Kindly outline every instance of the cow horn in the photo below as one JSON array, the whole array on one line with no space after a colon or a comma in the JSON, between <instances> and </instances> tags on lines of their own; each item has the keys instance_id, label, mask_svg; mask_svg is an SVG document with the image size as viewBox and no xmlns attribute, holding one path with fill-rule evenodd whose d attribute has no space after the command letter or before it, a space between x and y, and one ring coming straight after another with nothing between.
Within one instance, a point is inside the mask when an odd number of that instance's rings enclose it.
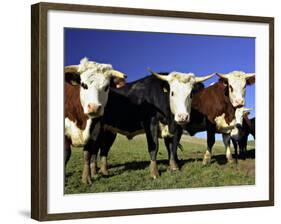
<instances>
[{"instance_id":1,"label":"cow horn","mask_svg":"<svg viewBox=\"0 0 281 224\"><path fill-rule=\"evenodd\" d=\"M209 79L214 76L214 74L210 74L212 75L209 75L201 77L195 77L195 81L196 83L205 81L205 80Z\"/></svg>"},{"instance_id":2,"label":"cow horn","mask_svg":"<svg viewBox=\"0 0 281 224\"><path fill-rule=\"evenodd\" d=\"M255 76L255 73L246 73L245 76L246 79L250 78Z\"/></svg>"},{"instance_id":3,"label":"cow horn","mask_svg":"<svg viewBox=\"0 0 281 224\"><path fill-rule=\"evenodd\" d=\"M226 79L228 79L228 75L226 74L217 73L215 74L221 78Z\"/></svg>"},{"instance_id":4,"label":"cow horn","mask_svg":"<svg viewBox=\"0 0 281 224\"><path fill-rule=\"evenodd\" d=\"M78 73L78 70L79 66L77 65L68 65L70 66L65 66L64 71L64 73Z\"/></svg>"},{"instance_id":5,"label":"cow horn","mask_svg":"<svg viewBox=\"0 0 281 224\"><path fill-rule=\"evenodd\" d=\"M150 68L146 69L159 79L161 80L168 81L169 80L169 76L167 75L161 75L153 71L152 71Z\"/></svg>"},{"instance_id":6,"label":"cow horn","mask_svg":"<svg viewBox=\"0 0 281 224\"><path fill-rule=\"evenodd\" d=\"M116 70L111 70L111 72L110 72L112 76L117 78L126 79L127 77L128 76L123 73Z\"/></svg>"}]
</instances>

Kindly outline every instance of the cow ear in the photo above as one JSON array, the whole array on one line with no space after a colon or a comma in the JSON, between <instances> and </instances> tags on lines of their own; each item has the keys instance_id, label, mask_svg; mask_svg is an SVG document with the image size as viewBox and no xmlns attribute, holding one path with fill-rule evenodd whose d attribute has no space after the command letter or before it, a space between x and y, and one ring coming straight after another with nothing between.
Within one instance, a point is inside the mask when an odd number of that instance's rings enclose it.
<instances>
[{"instance_id":1,"label":"cow ear","mask_svg":"<svg viewBox=\"0 0 281 224\"><path fill-rule=\"evenodd\" d=\"M246 80L246 84L249 85L251 85L255 83L255 76L251 77Z\"/></svg>"},{"instance_id":2,"label":"cow ear","mask_svg":"<svg viewBox=\"0 0 281 224\"><path fill-rule=\"evenodd\" d=\"M65 81L72 85L80 85L81 81L80 74L78 73L65 73Z\"/></svg>"},{"instance_id":3,"label":"cow ear","mask_svg":"<svg viewBox=\"0 0 281 224\"><path fill-rule=\"evenodd\" d=\"M167 82L163 82L161 86L163 93L169 93L170 91L170 87L168 83Z\"/></svg>"},{"instance_id":4,"label":"cow ear","mask_svg":"<svg viewBox=\"0 0 281 224\"><path fill-rule=\"evenodd\" d=\"M229 86L228 85L228 79L223 78L219 78L219 81L218 82L220 83L225 87Z\"/></svg>"},{"instance_id":5,"label":"cow ear","mask_svg":"<svg viewBox=\"0 0 281 224\"><path fill-rule=\"evenodd\" d=\"M110 87L116 88L120 88L126 85L126 80L124 78L112 77L111 78L110 83Z\"/></svg>"},{"instance_id":6,"label":"cow ear","mask_svg":"<svg viewBox=\"0 0 281 224\"><path fill-rule=\"evenodd\" d=\"M220 78L218 82L218 83L220 87L224 92L225 97L226 96L230 96L229 95L228 80L224 79L225 78Z\"/></svg>"}]
</instances>

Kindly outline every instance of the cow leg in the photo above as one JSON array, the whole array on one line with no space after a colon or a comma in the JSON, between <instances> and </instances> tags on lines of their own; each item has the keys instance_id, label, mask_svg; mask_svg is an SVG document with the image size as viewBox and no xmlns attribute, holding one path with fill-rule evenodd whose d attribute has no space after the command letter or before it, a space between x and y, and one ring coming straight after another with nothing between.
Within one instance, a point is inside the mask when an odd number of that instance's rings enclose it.
<instances>
[{"instance_id":1,"label":"cow leg","mask_svg":"<svg viewBox=\"0 0 281 224\"><path fill-rule=\"evenodd\" d=\"M168 155L168 160L170 161L171 147L171 138L169 137L164 137L164 141Z\"/></svg>"},{"instance_id":2,"label":"cow leg","mask_svg":"<svg viewBox=\"0 0 281 224\"><path fill-rule=\"evenodd\" d=\"M175 150L174 151L174 157L177 162L179 162L178 156L177 154L177 150L180 143L181 138L183 133L183 131L182 127L178 127L180 128L178 129L175 136L173 137L175 138L176 135L176 139L173 140L177 142L174 143Z\"/></svg>"},{"instance_id":3,"label":"cow leg","mask_svg":"<svg viewBox=\"0 0 281 224\"><path fill-rule=\"evenodd\" d=\"M71 140L65 136L64 145L64 154L65 166L66 166L71 156Z\"/></svg>"},{"instance_id":4,"label":"cow leg","mask_svg":"<svg viewBox=\"0 0 281 224\"><path fill-rule=\"evenodd\" d=\"M235 162L238 163L238 155L237 144L236 140L232 140L233 145L235 153ZM240 150L240 145L239 148Z\"/></svg>"},{"instance_id":5,"label":"cow leg","mask_svg":"<svg viewBox=\"0 0 281 224\"><path fill-rule=\"evenodd\" d=\"M179 160L177 155L177 151L178 147L182 134L183 129L182 128L178 126L176 131L172 139L173 140L172 145L172 152L170 160L170 166L172 170L179 170L178 163Z\"/></svg>"},{"instance_id":6,"label":"cow leg","mask_svg":"<svg viewBox=\"0 0 281 224\"><path fill-rule=\"evenodd\" d=\"M165 139L164 137L164 141L168 152L169 163L170 169L171 171L175 171L179 170L178 163L177 165L176 158L177 160L176 151L178 149L175 149L174 150L174 145L176 145L176 148L177 148L177 139L176 137L170 138L171 137L166 137ZM173 142L175 141L176 143Z\"/></svg>"},{"instance_id":7,"label":"cow leg","mask_svg":"<svg viewBox=\"0 0 281 224\"><path fill-rule=\"evenodd\" d=\"M66 180L66 166L71 156L71 140L65 136L64 145L64 163L65 161L64 170L64 174Z\"/></svg>"},{"instance_id":8,"label":"cow leg","mask_svg":"<svg viewBox=\"0 0 281 224\"><path fill-rule=\"evenodd\" d=\"M91 185L92 184L91 177L90 163L91 157L91 153L88 151L84 151L84 164L82 176L82 183Z\"/></svg>"},{"instance_id":9,"label":"cow leg","mask_svg":"<svg viewBox=\"0 0 281 224\"><path fill-rule=\"evenodd\" d=\"M97 162L98 150L97 150L92 153L90 166L91 172L91 176L93 177L97 175L98 166Z\"/></svg>"},{"instance_id":10,"label":"cow leg","mask_svg":"<svg viewBox=\"0 0 281 224\"><path fill-rule=\"evenodd\" d=\"M183 129L174 121L174 118L172 118L169 125L169 132L172 133L173 133L173 137L168 137L164 138L164 140L166 147L168 151L169 159L169 163L170 169L171 171L175 171L179 170L178 161L177 151L178 147L182 134Z\"/></svg>"},{"instance_id":11,"label":"cow leg","mask_svg":"<svg viewBox=\"0 0 281 224\"><path fill-rule=\"evenodd\" d=\"M226 152L226 157L229 163L232 163L233 162L231 150L230 145L230 140L231 138L229 134L223 134L223 141L225 146Z\"/></svg>"},{"instance_id":12,"label":"cow leg","mask_svg":"<svg viewBox=\"0 0 281 224\"><path fill-rule=\"evenodd\" d=\"M93 177L97 175L98 166L97 162L98 164L97 157L98 159L98 154L100 146L100 143L96 141L94 142L93 142L92 146L90 150L91 150L91 158L90 167L91 173L91 177Z\"/></svg>"},{"instance_id":13,"label":"cow leg","mask_svg":"<svg viewBox=\"0 0 281 224\"><path fill-rule=\"evenodd\" d=\"M107 161L108 153L110 149L116 138L116 134L111 132L105 132L104 134L103 132L102 145L100 153L101 161L101 166L100 171L104 176L108 176L108 168Z\"/></svg>"},{"instance_id":14,"label":"cow leg","mask_svg":"<svg viewBox=\"0 0 281 224\"><path fill-rule=\"evenodd\" d=\"M156 179L159 175L156 159L158 150L158 122L156 118L153 118L149 121L151 122L146 122L144 123L147 141L148 146L148 150L150 155L151 160L150 165L150 176L154 179Z\"/></svg>"},{"instance_id":15,"label":"cow leg","mask_svg":"<svg viewBox=\"0 0 281 224\"><path fill-rule=\"evenodd\" d=\"M247 142L247 138L242 138L241 141L239 141L240 154L243 160L246 158L246 152Z\"/></svg>"},{"instance_id":16,"label":"cow leg","mask_svg":"<svg viewBox=\"0 0 281 224\"><path fill-rule=\"evenodd\" d=\"M205 165L210 164L212 155L212 148L215 142L215 132L211 131L207 131L207 149L204 156L203 161L203 165Z\"/></svg>"},{"instance_id":17,"label":"cow leg","mask_svg":"<svg viewBox=\"0 0 281 224\"><path fill-rule=\"evenodd\" d=\"M91 155L92 153L91 148L93 145L93 141L91 140L90 139L86 145L85 145L83 153L84 156L83 157L84 163L82 177L82 183L87 184L92 184L91 177L91 171L90 167L91 159Z\"/></svg>"}]
</instances>

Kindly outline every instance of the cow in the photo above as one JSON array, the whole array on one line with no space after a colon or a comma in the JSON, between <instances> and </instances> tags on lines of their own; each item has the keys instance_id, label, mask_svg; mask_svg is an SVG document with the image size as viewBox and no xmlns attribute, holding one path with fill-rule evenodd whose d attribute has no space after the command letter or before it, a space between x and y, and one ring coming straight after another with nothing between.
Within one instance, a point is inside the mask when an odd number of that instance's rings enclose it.
<instances>
[{"instance_id":1,"label":"cow","mask_svg":"<svg viewBox=\"0 0 281 224\"><path fill-rule=\"evenodd\" d=\"M118 71L114 70L110 64L103 64L88 60L87 58L83 58L78 65L72 65L66 66L64 70L65 75L64 92L65 90L64 107L65 127L64 131L65 135L64 147L65 153L65 167L71 155L71 145L77 147L84 147L90 139L93 129L97 129L101 126L95 124L99 124L99 120L104 113L104 109L108 99L108 95L111 78L125 78L126 75ZM82 182L86 183L90 181L86 172L82 174Z\"/></svg>"},{"instance_id":2,"label":"cow","mask_svg":"<svg viewBox=\"0 0 281 224\"><path fill-rule=\"evenodd\" d=\"M247 147L247 143L249 134L251 134L255 139L255 118L253 118L249 119L248 117L250 109L244 108L240 108L236 110L241 110L240 114L243 115L240 117L242 117L241 121L237 124L238 131L238 135L231 138L234 147L235 153L236 162L238 158L238 153L237 146L238 144L239 150L239 154L242 159L245 159Z\"/></svg>"},{"instance_id":3,"label":"cow","mask_svg":"<svg viewBox=\"0 0 281 224\"><path fill-rule=\"evenodd\" d=\"M191 95L193 86L210 78L214 75L213 74L202 77L197 77L192 73L182 73L178 72L162 73L151 72L153 74L128 84L120 88L111 88L109 92L109 96L102 122L102 130L97 140L92 142L88 150L93 156L91 164L91 175L97 174L97 155L100 148L101 166L101 171L104 175L108 175L107 166L107 158L108 152L114 142L117 133L127 136L128 140L139 134L145 133L150 157L150 176L154 179L159 176L156 159L158 148L158 136L172 135L176 125L182 125L189 122L191 106Z\"/></svg>"},{"instance_id":4,"label":"cow","mask_svg":"<svg viewBox=\"0 0 281 224\"><path fill-rule=\"evenodd\" d=\"M229 162L233 162L232 155L230 148L230 138L238 133L236 125L235 112L237 108L245 105L245 91L246 85L250 85L254 83L255 75L253 72L248 74L241 71L234 71L228 74L221 74L217 73L220 79L214 84L208 87L202 89L198 92L194 94L191 106L191 121L182 128L192 136L198 132L207 131L207 149L204 155L203 162L204 165L209 164L211 160L212 148L215 142L215 133L222 133L223 137L223 141L226 149L226 157ZM183 130L179 130L177 140L179 143ZM177 160L176 148L171 152Z\"/></svg>"}]
</instances>

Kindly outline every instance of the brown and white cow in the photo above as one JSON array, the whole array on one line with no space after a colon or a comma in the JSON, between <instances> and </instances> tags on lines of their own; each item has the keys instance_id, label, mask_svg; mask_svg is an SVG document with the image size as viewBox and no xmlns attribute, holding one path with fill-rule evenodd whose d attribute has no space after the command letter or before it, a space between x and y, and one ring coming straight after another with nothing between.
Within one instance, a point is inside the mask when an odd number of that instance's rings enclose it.
<instances>
[{"instance_id":1,"label":"brown and white cow","mask_svg":"<svg viewBox=\"0 0 281 224\"><path fill-rule=\"evenodd\" d=\"M234 127L231 131L225 132L222 131L223 135L223 140L226 147L226 156L228 160L228 161L232 161L232 154L230 148L230 137L237 137L238 133L238 129L237 129L236 125L242 125L243 118L243 114L245 109L241 109L241 107L244 107L245 103L246 85L252 85L255 81L255 73L246 73L242 71L234 71L227 74L219 74L218 72L218 75L224 82L228 91L227 91L229 98L230 101L232 105L235 109L235 119L232 120L230 124L226 125L230 127L234 125ZM207 150L205 155L209 155L209 151Z\"/></svg>"},{"instance_id":2,"label":"brown and white cow","mask_svg":"<svg viewBox=\"0 0 281 224\"><path fill-rule=\"evenodd\" d=\"M87 58L83 58L78 65L74 65L66 66L64 71L65 73L65 97L64 101L65 105L64 111L65 121L65 166L67 163L71 154L70 146L80 147L84 147L87 143L90 137L90 130L99 117L103 115L105 106L107 102L110 82L112 78L120 78L124 79L126 76L122 73L113 69L110 64L103 64L88 60ZM83 173L82 180L85 183L89 183L90 179L87 174L87 170Z\"/></svg>"}]
</instances>

